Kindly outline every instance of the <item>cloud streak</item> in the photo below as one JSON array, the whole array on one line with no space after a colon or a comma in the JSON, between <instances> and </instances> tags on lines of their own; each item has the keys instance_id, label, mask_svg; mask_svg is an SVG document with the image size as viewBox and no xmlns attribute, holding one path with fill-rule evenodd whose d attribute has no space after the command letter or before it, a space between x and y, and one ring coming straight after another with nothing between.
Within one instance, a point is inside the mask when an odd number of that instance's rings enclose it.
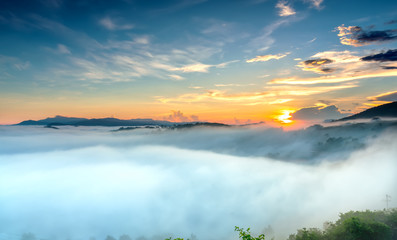
<instances>
[{"instance_id":1,"label":"cloud streak","mask_svg":"<svg viewBox=\"0 0 397 240\"><path fill-rule=\"evenodd\" d=\"M246 60L247 63L258 62L263 62L268 61L272 59L276 59L277 60L283 58L289 54L290 53L287 53L283 54L269 55L265 55L257 56L254 58Z\"/></svg>"},{"instance_id":2,"label":"cloud streak","mask_svg":"<svg viewBox=\"0 0 397 240\"><path fill-rule=\"evenodd\" d=\"M112 31L117 30L130 30L134 28L134 25L132 24L122 24L116 23L116 21L115 20L110 18L111 17L105 17L100 20L99 23L101 25L107 29Z\"/></svg>"}]
</instances>

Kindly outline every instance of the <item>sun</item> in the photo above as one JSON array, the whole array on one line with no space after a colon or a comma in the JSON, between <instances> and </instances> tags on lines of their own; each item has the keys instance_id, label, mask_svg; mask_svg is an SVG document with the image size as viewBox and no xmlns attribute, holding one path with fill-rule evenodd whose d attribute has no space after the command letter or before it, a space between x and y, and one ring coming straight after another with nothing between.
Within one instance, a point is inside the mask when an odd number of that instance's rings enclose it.
<instances>
[{"instance_id":1,"label":"sun","mask_svg":"<svg viewBox=\"0 0 397 240\"><path fill-rule=\"evenodd\" d=\"M290 124L294 122L295 121L291 120L292 116L290 114L294 112L294 110L281 110L281 115L276 116L276 120L281 123L284 124Z\"/></svg>"}]
</instances>

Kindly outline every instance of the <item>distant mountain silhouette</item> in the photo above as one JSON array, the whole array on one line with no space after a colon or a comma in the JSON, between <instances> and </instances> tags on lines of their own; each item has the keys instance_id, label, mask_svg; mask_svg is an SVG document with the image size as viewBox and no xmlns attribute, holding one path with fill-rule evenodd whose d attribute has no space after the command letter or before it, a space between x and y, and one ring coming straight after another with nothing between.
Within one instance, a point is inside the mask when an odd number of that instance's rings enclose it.
<instances>
[{"instance_id":1,"label":"distant mountain silhouette","mask_svg":"<svg viewBox=\"0 0 397 240\"><path fill-rule=\"evenodd\" d=\"M391 117L397 118L397 102L392 102L368 109L364 111L354 115L336 120L339 121L343 121L359 119L369 119L383 117Z\"/></svg>"},{"instance_id":2,"label":"distant mountain silhouette","mask_svg":"<svg viewBox=\"0 0 397 240\"><path fill-rule=\"evenodd\" d=\"M57 117L43 119L38 121L30 120L24 121L16 125L42 125L48 128L52 128L57 129L53 126L71 125L72 126L100 126L113 127L117 126L122 127L118 130L128 130L135 129L135 127L152 126L157 126L173 128L178 128L205 127L225 127L229 125L219 123L199 122L176 122L162 121L150 119L133 119L125 120L114 118L100 118L96 119L76 118L72 117L56 116Z\"/></svg>"},{"instance_id":3,"label":"distant mountain silhouette","mask_svg":"<svg viewBox=\"0 0 397 240\"><path fill-rule=\"evenodd\" d=\"M24 121L16 125L35 125L58 126L64 125L81 126L145 126L150 125L171 126L175 124L171 122L165 121L159 121L151 119L137 119L123 120L115 118L102 118L96 119L76 118L72 117L56 116L57 117L43 119L38 121L30 120Z\"/></svg>"}]
</instances>

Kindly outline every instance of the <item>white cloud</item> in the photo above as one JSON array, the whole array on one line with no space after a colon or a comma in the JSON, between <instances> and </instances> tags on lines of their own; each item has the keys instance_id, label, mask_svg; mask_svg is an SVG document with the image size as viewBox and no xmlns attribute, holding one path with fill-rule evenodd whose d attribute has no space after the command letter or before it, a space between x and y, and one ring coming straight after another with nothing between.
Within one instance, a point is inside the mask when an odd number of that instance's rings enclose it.
<instances>
[{"instance_id":1,"label":"white cloud","mask_svg":"<svg viewBox=\"0 0 397 240\"><path fill-rule=\"evenodd\" d=\"M106 28L106 29L111 30L129 30L134 28L134 25L132 24L122 24L116 23L116 21L115 20L110 18L111 17L104 17L106 18L102 18L99 22L99 24Z\"/></svg>"},{"instance_id":2,"label":"white cloud","mask_svg":"<svg viewBox=\"0 0 397 240\"><path fill-rule=\"evenodd\" d=\"M201 63L197 63L195 64L185 65L185 66L177 68L171 69L174 71L190 72L203 72L207 73L209 68L213 67L214 65L203 64Z\"/></svg>"},{"instance_id":3,"label":"white cloud","mask_svg":"<svg viewBox=\"0 0 397 240\"><path fill-rule=\"evenodd\" d=\"M288 6L288 2L283 0L281 0L276 4L276 8L279 8L279 16L288 16L295 15L296 13L294 9L289 5Z\"/></svg>"},{"instance_id":4,"label":"white cloud","mask_svg":"<svg viewBox=\"0 0 397 240\"><path fill-rule=\"evenodd\" d=\"M14 67L19 70L24 70L28 69L31 65L29 61L25 61L27 62L22 62L16 63L15 62Z\"/></svg>"},{"instance_id":5,"label":"white cloud","mask_svg":"<svg viewBox=\"0 0 397 240\"><path fill-rule=\"evenodd\" d=\"M185 131L163 131L141 130L113 133L107 128L74 128L62 127L58 130L33 127L1 127L0 168L5 170L0 175L0 199L2 208L0 232L14 234L30 231L36 234L38 239L58 238L105 239L106 235L130 234L135 239L141 235L170 234L183 237L194 233L200 239L229 239L238 238L233 226L250 226L255 233L263 230L264 226L271 224L279 239L285 239L299 227L322 227L323 220L336 220L338 213L351 210L382 209L386 205L380 200L385 193L397 195L395 186L397 145L395 132L388 131L383 135L374 137L374 124L365 129L346 126L342 128L311 128L297 132L284 132L280 129L205 129Z\"/></svg>"},{"instance_id":6,"label":"white cloud","mask_svg":"<svg viewBox=\"0 0 397 240\"><path fill-rule=\"evenodd\" d=\"M69 49L64 45L62 44L58 44L57 47L58 52L62 54L69 54L71 53Z\"/></svg>"},{"instance_id":7,"label":"white cloud","mask_svg":"<svg viewBox=\"0 0 397 240\"><path fill-rule=\"evenodd\" d=\"M318 9L322 9L324 7L320 5L323 3L323 0L305 0L305 2L309 2L314 8Z\"/></svg>"},{"instance_id":8,"label":"white cloud","mask_svg":"<svg viewBox=\"0 0 397 240\"><path fill-rule=\"evenodd\" d=\"M178 80L184 80L185 78L181 76L175 74L174 74L167 75L173 79Z\"/></svg>"}]
</instances>

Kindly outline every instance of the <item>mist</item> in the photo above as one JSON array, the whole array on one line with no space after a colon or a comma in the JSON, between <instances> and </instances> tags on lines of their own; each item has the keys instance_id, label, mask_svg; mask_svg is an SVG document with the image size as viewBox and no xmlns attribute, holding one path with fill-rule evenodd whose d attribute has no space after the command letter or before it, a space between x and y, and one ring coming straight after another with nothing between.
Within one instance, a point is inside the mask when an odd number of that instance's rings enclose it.
<instances>
[{"instance_id":1,"label":"mist","mask_svg":"<svg viewBox=\"0 0 397 240\"><path fill-rule=\"evenodd\" d=\"M324 221L335 220L339 213L351 210L382 209L386 207L384 200L385 195L397 196L397 153L396 128L387 123L367 123L369 124L336 126L327 128L316 126L304 130L287 132L281 129L267 128L198 128L180 131L143 129L139 130L114 132L115 128L62 127L58 130L39 127L0 127L0 240L18 239L22 233L31 232L44 239L88 239L92 236L102 240L108 235L119 236L127 233L132 237L188 237L193 233L200 240L221 239L238 239L233 226L251 227L254 233L260 233L270 224L279 240L303 227L321 227ZM389 207L397 207L394 199Z\"/></svg>"}]
</instances>

